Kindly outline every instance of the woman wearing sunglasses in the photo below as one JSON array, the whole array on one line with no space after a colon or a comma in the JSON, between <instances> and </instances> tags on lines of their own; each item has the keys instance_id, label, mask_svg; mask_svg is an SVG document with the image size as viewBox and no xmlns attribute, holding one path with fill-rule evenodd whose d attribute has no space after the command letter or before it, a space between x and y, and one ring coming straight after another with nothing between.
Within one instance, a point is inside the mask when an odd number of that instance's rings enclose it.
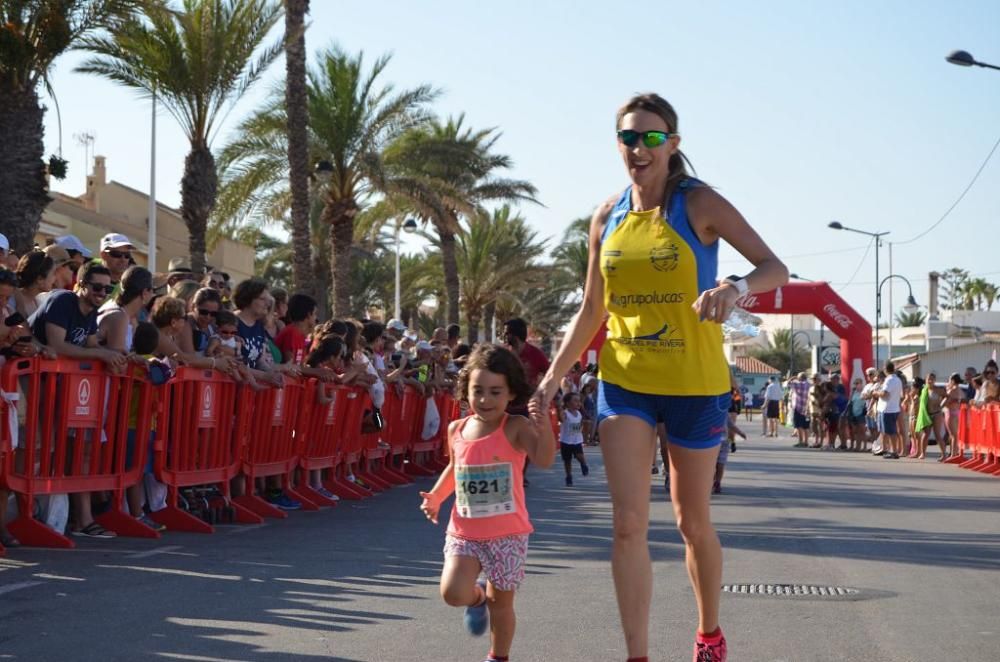
<instances>
[{"instance_id":1,"label":"woman wearing sunglasses","mask_svg":"<svg viewBox=\"0 0 1000 662\"><path fill-rule=\"evenodd\" d=\"M722 561L720 544L710 519L710 494L719 446L726 431L730 384L729 369L722 350L721 324L743 294L773 290L787 281L788 270L741 215L721 194L687 174L674 107L656 94L635 95L617 113L618 150L632 183L598 208L591 220L588 272L583 303L570 325L564 343L535 395L547 406L561 380L585 349L606 318L607 338L599 355L598 426L613 509L612 568L629 661L647 661L652 575L647 538L649 515L649 459L654 453L657 423L665 423L669 445L670 489L677 522L686 546L686 561L699 612L694 658L701 662L726 660L726 644L718 623ZM717 253L720 238L735 247L755 268L748 275L717 280Z\"/></svg>"}]
</instances>

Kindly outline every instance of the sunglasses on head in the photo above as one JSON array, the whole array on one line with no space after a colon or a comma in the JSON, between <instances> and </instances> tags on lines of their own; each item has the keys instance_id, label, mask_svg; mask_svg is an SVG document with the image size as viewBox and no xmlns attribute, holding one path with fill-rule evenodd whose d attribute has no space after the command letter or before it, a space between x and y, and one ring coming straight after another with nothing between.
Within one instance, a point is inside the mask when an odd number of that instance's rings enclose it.
<instances>
[{"instance_id":1,"label":"sunglasses on head","mask_svg":"<svg viewBox=\"0 0 1000 662\"><path fill-rule=\"evenodd\" d=\"M207 316L216 317L218 312L206 309L201 309L199 308L197 312L201 316Z\"/></svg>"},{"instance_id":2,"label":"sunglasses on head","mask_svg":"<svg viewBox=\"0 0 1000 662\"><path fill-rule=\"evenodd\" d=\"M114 289L115 286L112 284L106 284L108 285L98 283L88 282L84 284L93 292L96 293L111 293Z\"/></svg>"},{"instance_id":3,"label":"sunglasses on head","mask_svg":"<svg viewBox=\"0 0 1000 662\"><path fill-rule=\"evenodd\" d=\"M107 254L111 257L117 259L131 259L131 253L126 251L107 250Z\"/></svg>"},{"instance_id":4,"label":"sunglasses on head","mask_svg":"<svg viewBox=\"0 0 1000 662\"><path fill-rule=\"evenodd\" d=\"M640 132L633 130L618 130L617 133L618 140L628 147L634 147L641 139L645 147L650 148L654 148L664 144L672 134L660 130Z\"/></svg>"}]
</instances>

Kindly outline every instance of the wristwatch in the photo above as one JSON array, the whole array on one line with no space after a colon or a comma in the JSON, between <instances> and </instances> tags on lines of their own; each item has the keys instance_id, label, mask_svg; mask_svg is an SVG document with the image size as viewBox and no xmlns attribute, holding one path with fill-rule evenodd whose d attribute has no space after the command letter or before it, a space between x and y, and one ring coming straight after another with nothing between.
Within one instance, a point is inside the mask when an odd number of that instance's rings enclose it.
<instances>
[{"instance_id":1,"label":"wristwatch","mask_svg":"<svg viewBox=\"0 0 1000 662\"><path fill-rule=\"evenodd\" d=\"M730 275L724 279L724 282L731 284L735 287L740 297L741 297L747 294L749 290L749 286L746 279L737 275Z\"/></svg>"}]
</instances>

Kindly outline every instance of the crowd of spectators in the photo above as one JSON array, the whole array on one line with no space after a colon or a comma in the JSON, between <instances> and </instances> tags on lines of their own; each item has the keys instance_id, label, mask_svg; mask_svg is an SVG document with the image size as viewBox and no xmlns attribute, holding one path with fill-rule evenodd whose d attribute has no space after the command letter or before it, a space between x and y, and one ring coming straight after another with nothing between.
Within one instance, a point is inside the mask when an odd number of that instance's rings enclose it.
<instances>
[{"instance_id":1,"label":"crowd of spectators","mask_svg":"<svg viewBox=\"0 0 1000 662\"><path fill-rule=\"evenodd\" d=\"M34 357L88 359L102 362L116 374L135 364L169 372L180 366L219 370L252 390L283 386L287 378L313 377L328 383L357 385L368 390L373 408L365 413L365 430L379 430L386 389L411 387L427 399L443 389L449 391L472 348L461 342L459 325L437 328L429 338L423 338L402 320L317 319L318 302L307 293L289 293L255 277L233 284L228 275L214 269L197 275L181 260L171 260L168 273L155 274L134 263L130 239L117 233L103 236L95 256L74 236L57 237L52 244L19 257L13 271L0 266L0 299L6 307L0 331L0 353L5 357ZM103 495L72 494L68 530L74 535L103 538L115 536L93 519ZM515 318L505 326L505 340L533 371L535 383L548 365L545 355L527 341L527 325ZM280 509L294 510L302 505L283 492L278 480L249 485L237 480L232 485L233 494L255 491ZM129 489L127 501L131 514L153 528L162 529L148 514L158 506L140 486ZM0 542L9 547L19 544L5 527L6 509L0 507ZM319 471L304 479L329 500L338 498L324 488ZM4 238L0 234L0 264L10 264ZM8 495L0 492L0 503L7 505Z\"/></svg>"},{"instance_id":2,"label":"crowd of spectators","mask_svg":"<svg viewBox=\"0 0 1000 662\"><path fill-rule=\"evenodd\" d=\"M909 380L888 360L880 371L872 366L850 384L842 383L839 373L825 378L817 373L810 376L802 372L781 384L773 377L764 391L763 435L776 437L779 420L793 428L797 447L842 451L869 452L887 459L913 458L926 459L929 441L933 440L938 446L938 461L944 461L963 452L955 442L958 436L960 407L964 402L975 408L1000 401L1000 384L997 373L997 362L990 358L980 372L970 365L962 373L954 372L943 382L933 371Z\"/></svg>"}]
</instances>

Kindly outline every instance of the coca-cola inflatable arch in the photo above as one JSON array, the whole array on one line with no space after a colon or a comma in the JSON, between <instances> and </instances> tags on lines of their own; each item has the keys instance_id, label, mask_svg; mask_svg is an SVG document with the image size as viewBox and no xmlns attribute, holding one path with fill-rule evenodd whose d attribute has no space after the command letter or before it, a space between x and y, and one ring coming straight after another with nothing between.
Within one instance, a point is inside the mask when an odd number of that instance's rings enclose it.
<instances>
[{"instance_id":1,"label":"coca-cola inflatable arch","mask_svg":"<svg viewBox=\"0 0 1000 662\"><path fill-rule=\"evenodd\" d=\"M855 377L862 377L865 367L873 365L872 338L872 329L869 323L849 305L826 282L795 282L765 293L757 293L746 295L737 303L742 309L755 314L811 314L816 317L840 338L841 350L841 374L846 385ZM603 326L580 358L583 363L595 362L604 339L606 330Z\"/></svg>"}]
</instances>

